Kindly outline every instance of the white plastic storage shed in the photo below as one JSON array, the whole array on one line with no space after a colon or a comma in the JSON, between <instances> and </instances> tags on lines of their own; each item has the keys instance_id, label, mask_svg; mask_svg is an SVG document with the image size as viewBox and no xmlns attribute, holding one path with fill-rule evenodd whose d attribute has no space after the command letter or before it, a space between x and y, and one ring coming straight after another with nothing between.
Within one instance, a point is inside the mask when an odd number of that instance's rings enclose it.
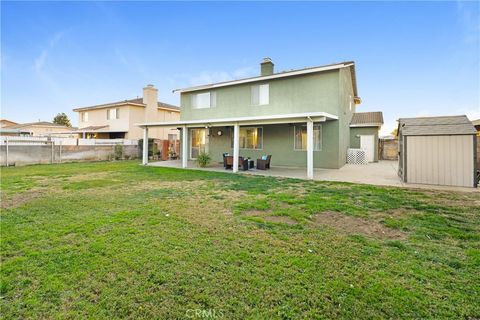
<instances>
[{"instance_id":1,"label":"white plastic storage shed","mask_svg":"<svg viewBox=\"0 0 480 320\"><path fill-rule=\"evenodd\" d=\"M399 162L398 173L404 182L424 184L472 187L476 187L476 130L466 116L460 116L404 118L399 119L398 135L399 139Z\"/></svg>"}]
</instances>

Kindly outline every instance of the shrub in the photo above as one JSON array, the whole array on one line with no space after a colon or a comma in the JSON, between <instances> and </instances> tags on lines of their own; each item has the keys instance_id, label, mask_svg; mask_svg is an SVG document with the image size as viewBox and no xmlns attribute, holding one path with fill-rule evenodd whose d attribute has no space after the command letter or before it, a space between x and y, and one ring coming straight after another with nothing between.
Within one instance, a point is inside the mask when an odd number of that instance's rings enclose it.
<instances>
[{"instance_id":1,"label":"shrub","mask_svg":"<svg viewBox=\"0 0 480 320\"><path fill-rule=\"evenodd\" d=\"M117 160L121 160L123 157L124 149L122 144L116 144L114 148L114 159Z\"/></svg>"},{"instance_id":2,"label":"shrub","mask_svg":"<svg viewBox=\"0 0 480 320\"><path fill-rule=\"evenodd\" d=\"M201 152L198 156L196 161L200 167L205 167L211 162L211 158L209 154L205 152Z\"/></svg>"}]
</instances>

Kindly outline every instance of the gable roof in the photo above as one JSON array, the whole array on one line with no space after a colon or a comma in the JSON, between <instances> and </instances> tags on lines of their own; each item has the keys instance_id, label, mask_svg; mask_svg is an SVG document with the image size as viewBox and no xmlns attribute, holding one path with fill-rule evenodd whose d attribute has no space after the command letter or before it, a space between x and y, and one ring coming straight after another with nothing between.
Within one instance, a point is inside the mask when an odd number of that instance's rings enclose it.
<instances>
[{"instance_id":1,"label":"gable roof","mask_svg":"<svg viewBox=\"0 0 480 320\"><path fill-rule=\"evenodd\" d=\"M131 105L142 107L146 107L146 104L143 103L143 98L134 98L136 99L131 99L120 101L109 103L97 105L85 107L81 107L73 109L73 111L84 111L96 109L100 109L104 108L120 106ZM173 111L180 111L180 108L176 106L162 102L158 102L157 108L160 109L168 110Z\"/></svg>"},{"instance_id":2,"label":"gable roof","mask_svg":"<svg viewBox=\"0 0 480 320\"><path fill-rule=\"evenodd\" d=\"M26 123L14 125L12 126L8 126L9 129L17 129L26 127L31 126L43 126L58 127L62 127L69 128L63 125L57 124L50 122L44 121L40 121L38 122Z\"/></svg>"},{"instance_id":3,"label":"gable roof","mask_svg":"<svg viewBox=\"0 0 480 320\"><path fill-rule=\"evenodd\" d=\"M354 113L351 120L350 127L362 127L379 126L383 125L384 121L383 120L383 116L382 112L363 112L361 113Z\"/></svg>"},{"instance_id":4,"label":"gable roof","mask_svg":"<svg viewBox=\"0 0 480 320\"><path fill-rule=\"evenodd\" d=\"M407 136L434 135L465 135L476 134L476 131L473 125L465 115L460 115L456 116L427 117L407 118L399 118L399 131L402 135Z\"/></svg>"},{"instance_id":5,"label":"gable roof","mask_svg":"<svg viewBox=\"0 0 480 320\"><path fill-rule=\"evenodd\" d=\"M0 119L0 123L2 123L7 124L7 122L9 126L11 125L15 125L19 123L6 119Z\"/></svg>"},{"instance_id":6,"label":"gable roof","mask_svg":"<svg viewBox=\"0 0 480 320\"><path fill-rule=\"evenodd\" d=\"M358 95L355 69L355 65L354 61L348 61L344 62L300 69L286 71L275 73L271 75L251 77L235 80L221 82L185 88L172 90L175 92L190 92L221 87L237 85L238 84L249 83L258 81L262 81L306 74L321 72L331 70L335 70L343 68L350 68L351 73L352 77L353 87L355 97L359 96Z\"/></svg>"},{"instance_id":7,"label":"gable roof","mask_svg":"<svg viewBox=\"0 0 480 320\"><path fill-rule=\"evenodd\" d=\"M473 120L472 123L474 126L480 126L480 119L476 119L478 120Z\"/></svg>"}]
</instances>

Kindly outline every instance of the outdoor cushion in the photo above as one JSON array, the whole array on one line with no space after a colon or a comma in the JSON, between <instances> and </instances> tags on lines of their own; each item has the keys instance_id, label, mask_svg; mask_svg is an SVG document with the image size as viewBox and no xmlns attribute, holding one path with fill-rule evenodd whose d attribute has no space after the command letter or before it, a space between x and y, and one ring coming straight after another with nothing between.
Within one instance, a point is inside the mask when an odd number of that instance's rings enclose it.
<instances>
[{"instance_id":1,"label":"outdoor cushion","mask_svg":"<svg viewBox=\"0 0 480 320\"><path fill-rule=\"evenodd\" d=\"M265 155L260 158L263 160L267 160L268 156L266 155Z\"/></svg>"}]
</instances>

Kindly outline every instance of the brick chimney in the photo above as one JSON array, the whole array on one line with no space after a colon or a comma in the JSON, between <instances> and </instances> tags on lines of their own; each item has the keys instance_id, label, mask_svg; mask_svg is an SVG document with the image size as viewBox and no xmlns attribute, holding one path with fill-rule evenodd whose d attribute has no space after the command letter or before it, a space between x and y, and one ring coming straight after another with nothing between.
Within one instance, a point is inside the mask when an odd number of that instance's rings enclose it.
<instances>
[{"instance_id":1,"label":"brick chimney","mask_svg":"<svg viewBox=\"0 0 480 320\"><path fill-rule=\"evenodd\" d=\"M143 88L143 103L146 104L145 121L150 122L148 121L152 121L152 122L157 120L158 113L157 109L158 105L158 90L152 84L148 84L147 86Z\"/></svg>"},{"instance_id":2,"label":"brick chimney","mask_svg":"<svg viewBox=\"0 0 480 320\"><path fill-rule=\"evenodd\" d=\"M267 57L263 59L260 65L261 67L261 76L263 76L272 75L274 72L274 65L271 59Z\"/></svg>"}]
</instances>

